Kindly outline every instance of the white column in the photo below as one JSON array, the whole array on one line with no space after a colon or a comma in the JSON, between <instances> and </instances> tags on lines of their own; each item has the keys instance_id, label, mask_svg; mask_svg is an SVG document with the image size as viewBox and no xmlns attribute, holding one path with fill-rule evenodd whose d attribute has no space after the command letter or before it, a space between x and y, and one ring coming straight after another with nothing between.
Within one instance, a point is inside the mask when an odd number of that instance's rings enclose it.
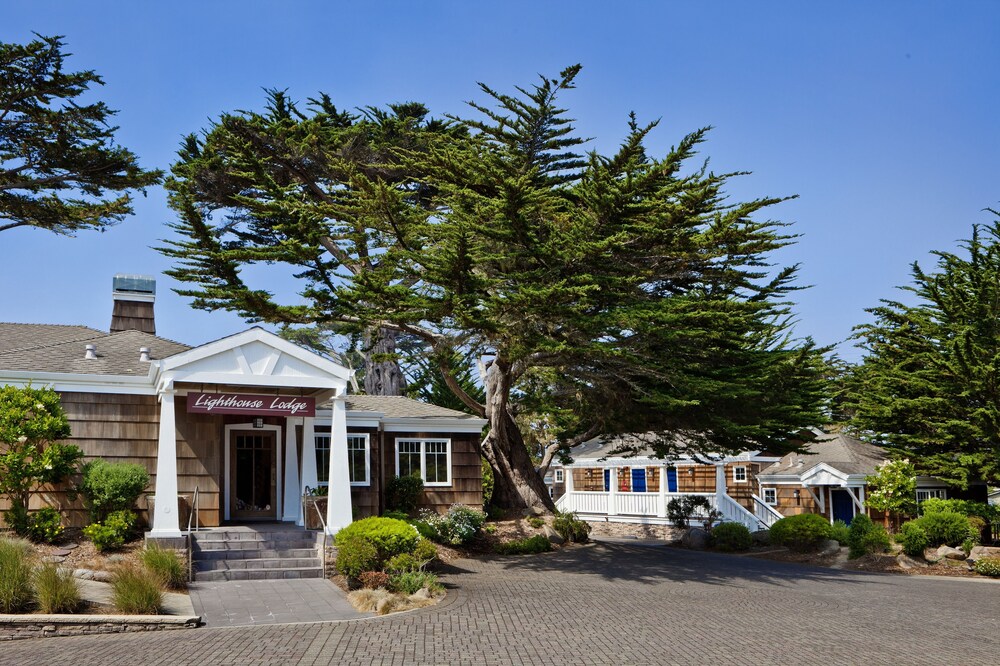
<instances>
[{"instance_id":1,"label":"white column","mask_svg":"<svg viewBox=\"0 0 1000 666\"><path fill-rule=\"evenodd\" d=\"M283 515L282 520L286 522L299 522L301 509L301 490L299 480L299 467L297 447L295 432L295 427L301 419L297 417L286 417L285 430L285 442L283 500Z\"/></svg>"},{"instance_id":2,"label":"white column","mask_svg":"<svg viewBox=\"0 0 1000 666\"><path fill-rule=\"evenodd\" d=\"M150 537L171 538L181 537L178 506L177 461L176 427L175 418L174 392L171 388L160 393L160 415L159 419L154 514Z\"/></svg>"},{"instance_id":3,"label":"white column","mask_svg":"<svg viewBox=\"0 0 1000 666\"><path fill-rule=\"evenodd\" d=\"M661 465L659 469L659 494L658 517L663 518L667 518L667 497L668 481L667 477L668 467L665 465Z\"/></svg>"},{"instance_id":4,"label":"white column","mask_svg":"<svg viewBox=\"0 0 1000 666\"><path fill-rule=\"evenodd\" d=\"M330 451L327 520L327 533L334 534L352 522L352 508L348 464L345 398L341 395L332 401L332 419Z\"/></svg>"},{"instance_id":5,"label":"white column","mask_svg":"<svg viewBox=\"0 0 1000 666\"><path fill-rule=\"evenodd\" d=\"M619 468L610 466L609 479L608 512L607 510L608 515L617 515L618 477Z\"/></svg>"},{"instance_id":6,"label":"white column","mask_svg":"<svg viewBox=\"0 0 1000 666\"><path fill-rule=\"evenodd\" d=\"M302 472L301 477L301 492L304 496L307 487L311 489L317 488L318 484L318 478L316 462L315 447L314 417L304 417L303 422ZM305 520L305 516L300 516L296 524L303 525Z\"/></svg>"},{"instance_id":7,"label":"white column","mask_svg":"<svg viewBox=\"0 0 1000 666\"><path fill-rule=\"evenodd\" d=\"M727 494L726 481L726 473L725 464L720 463L716 465L716 486L715 491L717 495L722 495Z\"/></svg>"}]
</instances>

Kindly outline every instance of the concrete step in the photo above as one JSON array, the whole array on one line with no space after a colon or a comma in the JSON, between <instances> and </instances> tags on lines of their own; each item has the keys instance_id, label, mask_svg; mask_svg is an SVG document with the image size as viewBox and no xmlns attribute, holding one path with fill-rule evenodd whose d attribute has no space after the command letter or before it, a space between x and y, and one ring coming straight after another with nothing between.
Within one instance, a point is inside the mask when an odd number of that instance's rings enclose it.
<instances>
[{"instance_id":1,"label":"concrete step","mask_svg":"<svg viewBox=\"0 0 1000 666\"><path fill-rule=\"evenodd\" d=\"M218 550L194 551L194 561L223 560L242 560L278 558L317 558L318 549L313 546L308 548L233 550Z\"/></svg>"},{"instance_id":2,"label":"concrete step","mask_svg":"<svg viewBox=\"0 0 1000 666\"><path fill-rule=\"evenodd\" d=\"M195 561L193 565L196 571L248 570L257 569L295 569L321 567L321 562L314 552L313 557L299 558L282 558L222 560Z\"/></svg>"},{"instance_id":3,"label":"concrete step","mask_svg":"<svg viewBox=\"0 0 1000 666\"><path fill-rule=\"evenodd\" d=\"M285 529L272 531L239 531L215 530L191 533L192 539L195 543L220 541L233 542L257 542L261 541L270 542L298 541L305 540L314 542L322 535L318 532L301 529Z\"/></svg>"},{"instance_id":4,"label":"concrete step","mask_svg":"<svg viewBox=\"0 0 1000 666\"><path fill-rule=\"evenodd\" d=\"M306 539L299 539L295 540L267 541L236 541L212 540L192 541L192 550L196 553L222 551L228 551L233 552L242 551L309 549L316 549L320 546L314 541Z\"/></svg>"},{"instance_id":5,"label":"concrete step","mask_svg":"<svg viewBox=\"0 0 1000 666\"><path fill-rule=\"evenodd\" d=\"M324 578L324 573L321 567L311 567L290 568L282 569L239 569L198 571L194 572L194 581L199 582L212 582L258 580L271 580L317 578Z\"/></svg>"}]
</instances>

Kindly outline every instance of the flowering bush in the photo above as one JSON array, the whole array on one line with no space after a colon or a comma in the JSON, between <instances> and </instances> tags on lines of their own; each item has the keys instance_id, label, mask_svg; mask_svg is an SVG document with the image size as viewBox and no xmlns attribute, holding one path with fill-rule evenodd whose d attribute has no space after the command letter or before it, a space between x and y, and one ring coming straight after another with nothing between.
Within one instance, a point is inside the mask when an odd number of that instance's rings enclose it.
<instances>
[{"instance_id":1,"label":"flowering bush","mask_svg":"<svg viewBox=\"0 0 1000 666\"><path fill-rule=\"evenodd\" d=\"M456 545L465 544L472 540L485 521L486 517L485 513L462 505L457 504L451 506L446 514L440 515L427 509L421 512L420 521L430 528L431 538L441 543Z\"/></svg>"},{"instance_id":2,"label":"flowering bush","mask_svg":"<svg viewBox=\"0 0 1000 666\"><path fill-rule=\"evenodd\" d=\"M27 535L31 540L38 542L53 543L63 534L64 529L61 523L61 517L58 511L51 507L43 507L28 518Z\"/></svg>"},{"instance_id":3,"label":"flowering bush","mask_svg":"<svg viewBox=\"0 0 1000 666\"><path fill-rule=\"evenodd\" d=\"M916 498L916 475L914 465L907 460L886 461L878 467L875 475L867 476L868 492L866 500L867 506L872 509L885 512L889 515L911 515L915 513L917 508Z\"/></svg>"},{"instance_id":4,"label":"flowering bush","mask_svg":"<svg viewBox=\"0 0 1000 666\"><path fill-rule=\"evenodd\" d=\"M131 537L137 518L134 512L126 510L111 512L103 523L93 523L83 529L83 534L94 543L96 549L102 552L121 548Z\"/></svg>"}]
</instances>

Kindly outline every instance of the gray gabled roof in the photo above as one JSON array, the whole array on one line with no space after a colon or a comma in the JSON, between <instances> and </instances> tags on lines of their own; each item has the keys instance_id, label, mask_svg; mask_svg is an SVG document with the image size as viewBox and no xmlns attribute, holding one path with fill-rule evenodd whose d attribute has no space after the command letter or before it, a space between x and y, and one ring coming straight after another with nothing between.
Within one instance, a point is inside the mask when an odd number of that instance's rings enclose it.
<instances>
[{"instance_id":1,"label":"gray gabled roof","mask_svg":"<svg viewBox=\"0 0 1000 666\"><path fill-rule=\"evenodd\" d=\"M878 447L841 433L823 433L806 445L808 453L788 453L777 462L761 470L758 476L787 475L796 476L820 464L825 464L845 474L854 475L869 475L874 474L878 465L887 460L884 451Z\"/></svg>"},{"instance_id":2,"label":"gray gabled roof","mask_svg":"<svg viewBox=\"0 0 1000 666\"><path fill-rule=\"evenodd\" d=\"M190 349L187 345L138 331L124 331L110 334L83 326L72 326L37 324L0 323L0 371L46 372L59 373L107 375L145 376L149 371L149 364L139 360L139 348L149 348L151 360L161 359ZM92 343L96 348L96 359L85 359L85 347Z\"/></svg>"},{"instance_id":3,"label":"gray gabled roof","mask_svg":"<svg viewBox=\"0 0 1000 666\"><path fill-rule=\"evenodd\" d=\"M354 411L371 412L383 414L385 418L400 418L415 419L424 418L431 419L448 418L475 421L480 419L475 416L459 411L421 402L407 397L397 396L349 395L345 398L347 411Z\"/></svg>"}]
</instances>

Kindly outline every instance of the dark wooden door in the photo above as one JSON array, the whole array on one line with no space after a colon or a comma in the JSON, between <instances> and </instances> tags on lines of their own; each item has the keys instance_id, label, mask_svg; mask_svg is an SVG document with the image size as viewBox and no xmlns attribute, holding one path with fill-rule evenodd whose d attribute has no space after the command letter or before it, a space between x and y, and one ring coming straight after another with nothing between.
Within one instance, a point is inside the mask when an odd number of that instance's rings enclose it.
<instances>
[{"instance_id":1,"label":"dark wooden door","mask_svg":"<svg viewBox=\"0 0 1000 666\"><path fill-rule=\"evenodd\" d=\"M276 464L277 452L275 432L271 431L236 431L231 434L230 469L230 516L233 521L258 520L276 520L276 509Z\"/></svg>"}]
</instances>

